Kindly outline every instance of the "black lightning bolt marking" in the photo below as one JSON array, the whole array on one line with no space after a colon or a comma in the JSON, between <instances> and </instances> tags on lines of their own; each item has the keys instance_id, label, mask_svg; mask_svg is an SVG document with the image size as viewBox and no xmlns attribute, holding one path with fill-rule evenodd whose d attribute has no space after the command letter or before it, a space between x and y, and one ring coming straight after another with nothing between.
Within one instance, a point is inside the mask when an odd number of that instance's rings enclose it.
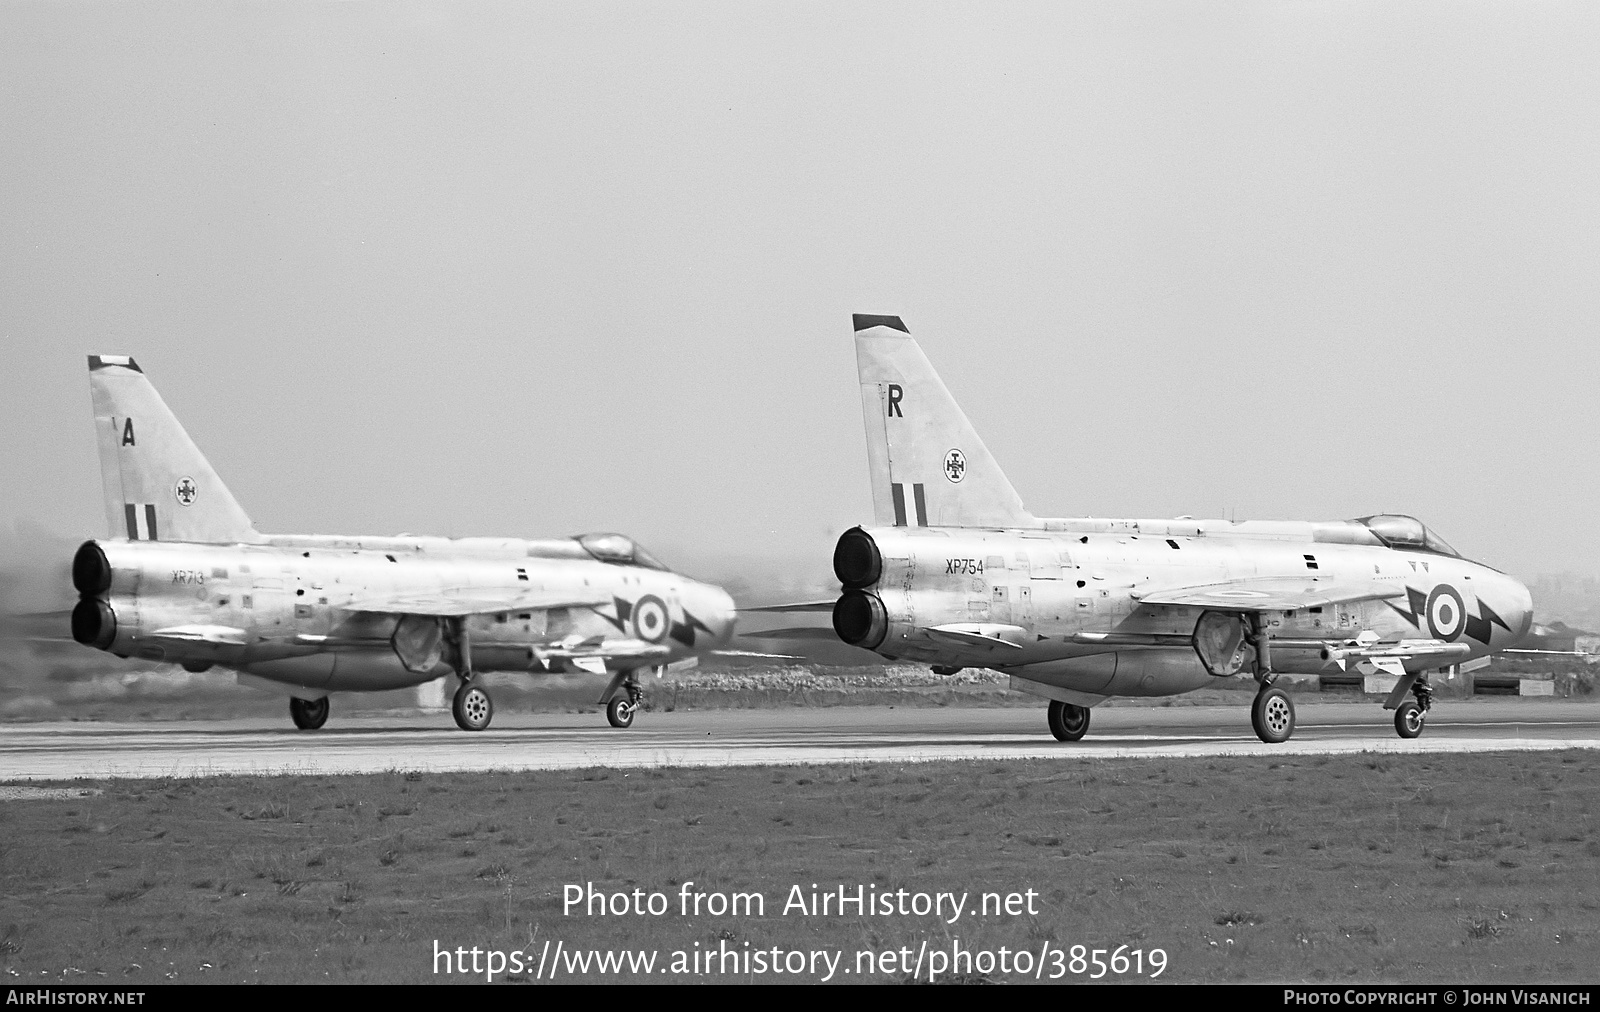
<instances>
[{"instance_id":1,"label":"black lightning bolt marking","mask_svg":"<svg viewBox=\"0 0 1600 1012\"><path fill-rule=\"evenodd\" d=\"M695 631L700 630L709 634L713 631L700 620L685 610L684 615L689 624L673 622L669 636L687 647L693 647L695 643Z\"/></svg>"},{"instance_id":2,"label":"black lightning bolt marking","mask_svg":"<svg viewBox=\"0 0 1600 1012\"><path fill-rule=\"evenodd\" d=\"M615 617L602 611L597 613L614 625L621 632L626 632L626 624L631 614L632 605L623 599L614 597L613 601L616 613Z\"/></svg>"},{"instance_id":3,"label":"black lightning bolt marking","mask_svg":"<svg viewBox=\"0 0 1600 1012\"><path fill-rule=\"evenodd\" d=\"M1405 618L1415 627L1420 628L1419 616L1425 612L1427 597L1420 591L1407 586L1408 609L1403 609L1396 605L1390 599L1384 602L1398 614Z\"/></svg>"},{"instance_id":4,"label":"black lightning bolt marking","mask_svg":"<svg viewBox=\"0 0 1600 1012\"><path fill-rule=\"evenodd\" d=\"M1478 599L1479 616L1475 617L1468 614L1465 630L1469 637L1487 645L1490 641L1492 630L1492 625L1497 624L1508 631L1512 631L1507 623L1483 601Z\"/></svg>"}]
</instances>

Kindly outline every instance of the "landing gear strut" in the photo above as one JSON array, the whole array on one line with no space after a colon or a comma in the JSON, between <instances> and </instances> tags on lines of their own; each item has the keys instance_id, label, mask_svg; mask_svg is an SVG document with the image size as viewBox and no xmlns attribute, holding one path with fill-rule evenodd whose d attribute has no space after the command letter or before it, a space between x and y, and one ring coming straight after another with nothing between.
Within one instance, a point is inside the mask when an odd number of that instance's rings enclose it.
<instances>
[{"instance_id":1,"label":"landing gear strut","mask_svg":"<svg viewBox=\"0 0 1600 1012\"><path fill-rule=\"evenodd\" d=\"M1295 722L1295 713L1292 701L1284 691L1273 686L1277 676L1272 670L1271 661L1270 638L1261 612L1248 613L1249 631L1245 638L1254 647L1256 655L1256 679L1260 687L1251 708L1251 720L1254 731L1262 741L1271 744L1278 744L1289 740L1293 733Z\"/></svg>"},{"instance_id":2,"label":"landing gear strut","mask_svg":"<svg viewBox=\"0 0 1600 1012\"><path fill-rule=\"evenodd\" d=\"M472 665L470 633L464 618L454 620L454 637L457 650L457 674L462 681L453 698L452 713L459 728L468 731L481 731L489 725L493 714L493 703L488 693L477 684Z\"/></svg>"},{"instance_id":3,"label":"landing gear strut","mask_svg":"<svg viewBox=\"0 0 1600 1012\"><path fill-rule=\"evenodd\" d=\"M325 696L315 700L308 700L295 697L290 698L290 713L296 727L302 730L316 730L324 725L330 712L330 699Z\"/></svg>"},{"instance_id":4,"label":"landing gear strut","mask_svg":"<svg viewBox=\"0 0 1600 1012\"><path fill-rule=\"evenodd\" d=\"M615 675L600 699L605 704L608 721L613 728L625 729L631 726L634 716L642 706L644 696L638 677L638 668Z\"/></svg>"},{"instance_id":5,"label":"landing gear strut","mask_svg":"<svg viewBox=\"0 0 1600 1012\"><path fill-rule=\"evenodd\" d=\"M1091 712L1089 708L1053 700L1048 704L1047 721L1052 734L1056 739L1063 742L1080 740L1089 728Z\"/></svg>"}]
</instances>

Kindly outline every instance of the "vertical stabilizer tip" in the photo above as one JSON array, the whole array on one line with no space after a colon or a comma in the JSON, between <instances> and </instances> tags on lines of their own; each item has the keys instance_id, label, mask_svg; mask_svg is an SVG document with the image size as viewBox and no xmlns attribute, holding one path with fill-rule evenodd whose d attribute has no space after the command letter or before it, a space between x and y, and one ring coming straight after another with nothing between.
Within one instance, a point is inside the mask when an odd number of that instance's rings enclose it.
<instances>
[{"instance_id":1,"label":"vertical stabilizer tip","mask_svg":"<svg viewBox=\"0 0 1600 1012\"><path fill-rule=\"evenodd\" d=\"M875 327L882 326L888 327L909 335L909 330L898 316L873 315L865 314L853 314L854 331L858 332Z\"/></svg>"},{"instance_id":2,"label":"vertical stabilizer tip","mask_svg":"<svg viewBox=\"0 0 1600 1012\"><path fill-rule=\"evenodd\" d=\"M110 366L121 366L136 372L143 372L134 360L129 356L103 355L88 355L88 362L90 371L95 371Z\"/></svg>"}]
</instances>

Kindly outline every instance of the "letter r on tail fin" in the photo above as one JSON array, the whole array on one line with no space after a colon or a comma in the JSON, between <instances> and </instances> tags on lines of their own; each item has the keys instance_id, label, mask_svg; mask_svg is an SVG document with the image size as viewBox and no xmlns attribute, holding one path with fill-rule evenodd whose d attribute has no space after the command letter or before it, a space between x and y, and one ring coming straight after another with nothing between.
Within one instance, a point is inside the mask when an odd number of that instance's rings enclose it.
<instances>
[{"instance_id":1,"label":"letter r on tail fin","mask_svg":"<svg viewBox=\"0 0 1600 1012\"><path fill-rule=\"evenodd\" d=\"M854 316L855 339L876 521L879 526L1034 527L1040 524L1022 505L1021 500L899 317L859 315Z\"/></svg>"},{"instance_id":2,"label":"letter r on tail fin","mask_svg":"<svg viewBox=\"0 0 1600 1012\"><path fill-rule=\"evenodd\" d=\"M242 509L132 358L124 356L90 355L90 381L107 516L112 536L138 540L160 540L226 543L262 541Z\"/></svg>"}]
</instances>

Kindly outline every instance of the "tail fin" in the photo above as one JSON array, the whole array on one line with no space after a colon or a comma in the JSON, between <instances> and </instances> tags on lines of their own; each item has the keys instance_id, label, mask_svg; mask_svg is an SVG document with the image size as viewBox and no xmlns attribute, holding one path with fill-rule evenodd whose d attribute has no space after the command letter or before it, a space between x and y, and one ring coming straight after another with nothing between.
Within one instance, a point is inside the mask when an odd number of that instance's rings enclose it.
<instances>
[{"instance_id":1,"label":"tail fin","mask_svg":"<svg viewBox=\"0 0 1600 1012\"><path fill-rule=\"evenodd\" d=\"M1021 500L899 317L857 315L853 319L876 522L879 526L1035 527L1039 522L1023 508Z\"/></svg>"},{"instance_id":2,"label":"tail fin","mask_svg":"<svg viewBox=\"0 0 1600 1012\"><path fill-rule=\"evenodd\" d=\"M90 355L88 361L106 510L112 536L133 539L225 543L262 540L245 513L132 358Z\"/></svg>"}]
</instances>

